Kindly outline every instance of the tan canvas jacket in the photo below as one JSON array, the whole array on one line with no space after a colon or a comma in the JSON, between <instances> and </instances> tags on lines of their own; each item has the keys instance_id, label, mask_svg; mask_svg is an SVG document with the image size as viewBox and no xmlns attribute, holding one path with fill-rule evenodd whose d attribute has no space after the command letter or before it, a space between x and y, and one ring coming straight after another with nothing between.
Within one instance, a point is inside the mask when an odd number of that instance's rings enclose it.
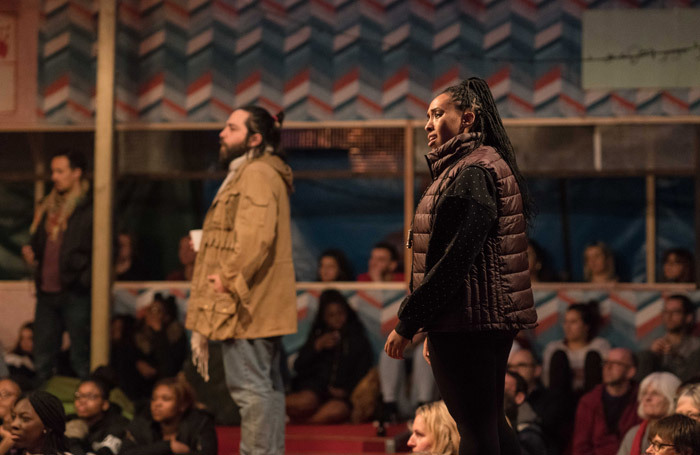
<instances>
[{"instance_id":1,"label":"tan canvas jacket","mask_svg":"<svg viewBox=\"0 0 700 455\"><path fill-rule=\"evenodd\" d=\"M185 326L200 333L213 340L260 338L294 333L297 329L296 296L291 242L289 194L292 182L292 170L278 157L268 154L245 162L219 192L212 203L204 221L202 241L196 260ZM206 277L211 274L219 274L228 293L216 293Z\"/></svg>"}]
</instances>

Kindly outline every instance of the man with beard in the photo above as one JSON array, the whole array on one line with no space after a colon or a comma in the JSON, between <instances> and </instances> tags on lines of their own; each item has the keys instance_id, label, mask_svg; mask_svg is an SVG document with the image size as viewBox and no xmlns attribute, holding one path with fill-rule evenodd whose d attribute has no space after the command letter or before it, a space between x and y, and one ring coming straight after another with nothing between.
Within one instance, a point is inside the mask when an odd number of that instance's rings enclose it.
<instances>
[{"instance_id":1,"label":"man with beard","mask_svg":"<svg viewBox=\"0 0 700 455\"><path fill-rule=\"evenodd\" d=\"M62 151L51 159L51 177L53 189L37 208L30 229L30 243L21 249L25 260L35 271L37 301L34 325L34 362L39 386L53 375L59 358L63 331L67 329L70 339L70 364L75 373L81 378L87 377L89 370L89 357L91 313L90 291L91 287L92 234L93 220L92 200L89 183L84 177L87 159L78 151Z\"/></svg>"},{"instance_id":2,"label":"man with beard","mask_svg":"<svg viewBox=\"0 0 700 455\"><path fill-rule=\"evenodd\" d=\"M662 321L666 331L665 335L657 339L651 344L650 349L640 353L638 379L642 379L652 372L661 371L667 371L673 373L682 380L687 380L700 374L700 338L696 337L691 334L695 321L695 308L691 300L686 295L674 294L665 300L661 315Z\"/></svg>"},{"instance_id":3,"label":"man with beard","mask_svg":"<svg viewBox=\"0 0 700 455\"><path fill-rule=\"evenodd\" d=\"M191 341L194 364L203 377L208 381L208 340L221 341L224 369L229 393L240 408L241 420L240 454L284 454L285 405L282 379L280 370L281 336L296 332L297 323L295 286L291 244L289 194L292 187L292 171L286 164L280 147L282 114L274 117L261 107L247 106L234 110L220 134L220 159L230 169L205 218L202 237L194 268L186 325L193 332Z\"/></svg>"},{"instance_id":4,"label":"man with beard","mask_svg":"<svg viewBox=\"0 0 700 455\"><path fill-rule=\"evenodd\" d=\"M604 361L602 374L603 382L581 397L576 413L572 455L615 455L626 432L641 421L637 414L637 384L632 380L636 372L635 361L632 351L622 348L611 349Z\"/></svg>"},{"instance_id":5,"label":"man with beard","mask_svg":"<svg viewBox=\"0 0 700 455\"><path fill-rule=\"evenodd\" d=\"M548 442L542 429L541 421L526 399L528 387L526 380L517 372L508 370L506 373L504 385L504 401L505 413L511 425L516 431L521 450L521 455L545 455L558 452L550 451Z\"/></svg>"}]
</instances>

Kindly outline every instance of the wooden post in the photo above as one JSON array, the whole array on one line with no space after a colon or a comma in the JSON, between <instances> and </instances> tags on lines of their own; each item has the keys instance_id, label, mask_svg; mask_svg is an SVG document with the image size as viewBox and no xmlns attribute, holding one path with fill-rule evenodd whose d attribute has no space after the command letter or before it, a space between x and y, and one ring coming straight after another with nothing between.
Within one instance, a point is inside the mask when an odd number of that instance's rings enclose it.
<instances>
[{"instance_id":1,"label":"wooden post","mask_svg":"<svg viewBox=\"0 0 700 455\"><path fill-rule=\"evenodd\" d=\"M700 287L700 268L698 265L698 260L700 257L700 126L696 125L695 128L696 133L695 136L694 172L694 221L695 243L695 283L697 287Z\"/></svg>"},{"instance_id":2,"label":"wooden post","mask_svg":"<svg viewBox=\"0 0 700 455\"><path fill-rule=\"evenodd\" d=\"M652 284L656 282L656 198L655 175L649 173L646 177L646 262L647 282Z\"/></svg>"},{"instance_id":3,"label":"wooden post","mask_svg":"<svg viewBox=\"0 0 700 455\"><path fill-rule=\"evenodd\" d=\"M414 185L415 178L414 137L414 129L412 120L406 120L404 136L404 232L408 243L408 236L412 226L415 203L415 199L414 194L415 190ZM410 283L412 268L412 248L406 248L404 256L404 268L406 284Z\"/></svg>"},{"instance_id":4,"label":"wooden post","mask_svg":"<svg viewBox=\"0 0 700 455\"><path fill-rule=\"evenodd\" d=\"M92 283L91 365L91 369L108 363L109 355L109 324L112 293L112 249L113 230L112 215L114 183L113 175L114 151L114 96L116 17L116 2L112 0L99 0L96 106L95 137L93 242Z\"/></svg>"},{"instance_id":5,"label":"wooden post","mask_svg":"<svg viewBox=\"0 0 700 455\"><path fill-rule=\"evenodd\" d=\"M34 184L34 209L36 210L40 201L44 198L46 190L46 165L45 158L42 152L44 144L44 134L40 132L36 133L28 133L28 140L34 166L35 177Z\"/></svg>"}]
</instances>

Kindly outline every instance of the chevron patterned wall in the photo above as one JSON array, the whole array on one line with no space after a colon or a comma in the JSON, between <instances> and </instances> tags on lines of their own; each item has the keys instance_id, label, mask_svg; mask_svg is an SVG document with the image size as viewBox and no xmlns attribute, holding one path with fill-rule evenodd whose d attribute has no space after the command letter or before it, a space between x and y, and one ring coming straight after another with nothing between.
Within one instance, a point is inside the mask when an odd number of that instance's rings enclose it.
<instances>
[{"instance_id":1,"label":"chevron patterned wall","mask_svg":"<svg viewBox=\"0 0 700 455\"><path fill-rule=\"evenodd\" d=\"M119 0L118 14L116 112L118 121L223 121L234 106L253 102L274 110L285 109L292 120L331 120L424 117L427 105L435 93L465 77L477 75L488 80L504 117L544 117L700 114L700 87L669 90L583 90L581 86L581 15L586 8L698 8L700 1L590 0L237 0ZM50 122L62 124L90 121L94 113L97 12L96 0L43 0L39 53L39 112Z\"/></svg>"}]
</instances>

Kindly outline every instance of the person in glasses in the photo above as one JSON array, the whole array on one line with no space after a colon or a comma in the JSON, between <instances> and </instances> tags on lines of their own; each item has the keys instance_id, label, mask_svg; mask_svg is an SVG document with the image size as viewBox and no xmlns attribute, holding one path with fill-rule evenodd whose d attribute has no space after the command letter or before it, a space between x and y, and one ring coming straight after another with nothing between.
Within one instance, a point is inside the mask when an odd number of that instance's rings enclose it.
<instances>
[{"instance_id":1,"label":"person in glasses","mask_svg":"<svg viewBox=\"0 0 700 455\"><path fill-rule=\"evenodd\" d=\"M68 418L65 434L68 439L69 452L74 455L83 455L89 453L96 455L114 455L119 452L126 429L129 422L121 413L120 407L109 402L109 387L98 379L88 379L80 383L75 393L74 402L76 414Z\"/></svg>"},{"instance_id":2,"label":"person in glasses","mask_svg":"<svg viewBox=\"0 0 700 455\"><path fill-rule=\"evenodd\" d=\"M675 414L659 420L650 426L650 431L649 446L645 453L649 455L693 455L700 454L700 424L694 420L686 416L679 414Z\"/></svg>"}]
</instances>

